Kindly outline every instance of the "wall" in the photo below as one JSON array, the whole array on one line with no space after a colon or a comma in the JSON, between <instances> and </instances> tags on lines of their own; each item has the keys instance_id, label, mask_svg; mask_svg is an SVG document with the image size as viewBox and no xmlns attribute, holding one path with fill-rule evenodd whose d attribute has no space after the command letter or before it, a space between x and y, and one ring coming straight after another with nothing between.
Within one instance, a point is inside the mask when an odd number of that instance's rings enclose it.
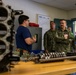
<instances>
[{"instance_id":1,"label":"wall","mask_svg":"<svg viewBox=\"0 0 76 75\"><path fill-rule=\"evenodd\" d=\"M69 19L74 18L76 18L76 10L70 10L72 11L68 11L68 17Z\"/></svg>"},{"instance_id":2,"label":"wall","mask_svg":"<svg viewBox=\"0 0 76 75\"><path fill-rule=\"evenodd\" d=\"M4 4L6 4L7 6L7 4L12 6L13 9L17 9L18 10L19 9L20 11L20 9L24 11L24 14L28 15L29 17L30 15L30 21L38 23L37 22L37 14L41 14L45 15L50 16L51 20L53 20L55 18L62 18L67 19L68 18L67 13L67 11L59 9L52 7L44 5L39 3L33 2L30 0L3 0Z\"/></svg>"}]
</instances>

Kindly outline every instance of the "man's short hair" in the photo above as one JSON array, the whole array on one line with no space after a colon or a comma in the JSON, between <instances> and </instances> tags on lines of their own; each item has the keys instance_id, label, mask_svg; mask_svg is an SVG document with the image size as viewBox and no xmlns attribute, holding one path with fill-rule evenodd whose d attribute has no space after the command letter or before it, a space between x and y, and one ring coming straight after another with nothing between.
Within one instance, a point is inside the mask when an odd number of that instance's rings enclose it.
<instances>
[{"instance_id":1,"label":"man's short hair","mask_svg":"<svg viewBox=\"0 0 76 75\"><path fill-rule=\"evenodd\" d=\"M54 21L50 21L50 23L54 22L55 23Z\"/></svg>"},{"instance_id":2,"label":"man's short hair","mask_svg":"<svg viewBox=\"0 0 76 75\"><path fill-rule=\"evenodd\" d=\"M21 24L25 21L23 20L28 20L30 18L28 16L24 15L20 15L18 19L19 24Z\"/></svg>"},{"instance_id":3,"label":"man's short hair","mask_svg":"<svg viewBox=\"0 0 76 75\"><path fill-rule=\"evenodd\" d=\"M51 23L56 23L54 21L50 21L50 25L51 27Z\"/></svg>"},{"instance_id":4,"label":"man's short hair","mask_svg":"<svg viewBox=\"0 0 76 75\"><path fill-rule=\"evenodd\" d=\"M52 22L55 23L54 21L50 21L50 25Z\"/></svg>"},{"instance_id":5,"label":"man's short hair","mask_svg":"<svg viewBox=\"0 0 76 75\"><path fill-rule=\"evenodd\" d=\"M67 21L65 19L61 19L60 21Z\"/></svg>"}]
</instances>

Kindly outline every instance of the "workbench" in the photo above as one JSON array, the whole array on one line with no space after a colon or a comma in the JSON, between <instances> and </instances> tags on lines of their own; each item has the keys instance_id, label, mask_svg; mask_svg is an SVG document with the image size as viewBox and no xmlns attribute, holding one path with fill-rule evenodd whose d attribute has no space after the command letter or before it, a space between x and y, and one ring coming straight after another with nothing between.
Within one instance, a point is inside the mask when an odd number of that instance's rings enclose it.
<instances>
[{"instance_id":1,"label":"workbench","mask_svg":"<svg viewBox=\"0 0 76 75\"><path fill-rule=\"evenodd\" d=\"M56 62L45 63L41 63L35 64L35 63L31 61L27 62L24 62L20 61L17 65L13 66L15 67L11 69L11 71L4 73L0 74L1 75L64 75L74 73L76 72L76 61L68 60L64 60L66 61Z\"/></svg>"}]
</instances>

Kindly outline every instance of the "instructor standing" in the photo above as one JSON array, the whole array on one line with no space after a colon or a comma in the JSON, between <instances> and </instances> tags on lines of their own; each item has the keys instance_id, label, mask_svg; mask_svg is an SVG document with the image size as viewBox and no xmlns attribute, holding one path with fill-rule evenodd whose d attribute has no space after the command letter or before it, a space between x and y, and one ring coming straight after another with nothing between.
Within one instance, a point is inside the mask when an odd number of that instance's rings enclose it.
<instances>
[{"instance_id":1,"label":"instructor standing","mask_svg":"<svg viewBox=\"0 0 76 75\"><path fill-rule=\"evenodd\" d=\"M23 51L28 52L26 53L30 53L30 50L32 50L32 44L36 42L36 37L32 37L30 32L28 28L27 28L29 24L29 17L25 15L20 15L18 19L19 25L18 30L17 28L16 39L17 50L21 51L20 52L20 57L23 53Z\"/></svg>"}]
</instances>

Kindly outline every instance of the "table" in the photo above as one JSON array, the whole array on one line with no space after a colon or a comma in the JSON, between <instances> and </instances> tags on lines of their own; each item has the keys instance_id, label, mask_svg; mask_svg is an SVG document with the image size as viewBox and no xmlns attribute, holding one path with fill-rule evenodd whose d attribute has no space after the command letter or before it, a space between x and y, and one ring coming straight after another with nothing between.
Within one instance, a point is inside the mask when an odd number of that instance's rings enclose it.
<instances>
[{"instance_id":1,"label":"table","mask_svg":"<svg viewBox=\"0 0 76 75\"><path fill-rule=\"evenodd\" d=\"M35 63L31 61L27 62L24 62L20 61L16 66L15 64L14 68L11 68L13 69L9 72L4 73L0 74L1 75L61 75L70 74L76 72L76 61L68 60L64 60L66 61L58 62L44 63L39 64L41 63L37 64L35 64Z\"/></svg>"}]
</instances>

